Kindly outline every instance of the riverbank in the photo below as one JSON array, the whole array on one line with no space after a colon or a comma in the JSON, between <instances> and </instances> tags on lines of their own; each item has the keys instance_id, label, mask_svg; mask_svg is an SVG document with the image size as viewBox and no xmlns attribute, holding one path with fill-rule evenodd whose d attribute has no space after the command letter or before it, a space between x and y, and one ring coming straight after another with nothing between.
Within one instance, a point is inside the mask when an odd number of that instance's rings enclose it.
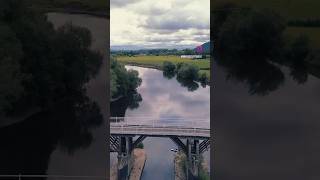
<instances>
[{"instance_id":1,"label":"riverbank","mask_svg":"<svg viewBox=\"0 0 320 180\"><path fill-rule=\"evenodd\" d=\"M177 152L175 157L174 160L174 176L175 174L174 180L185 180L186 178L186 157L184 153L180 151L178 152ZM209 170L207 162L203 159L201 159L201 164L199 170L199 179L202 180L209 180L210 178L209 174Z\"/></svg>"},{"instance_id":2,"label":"riverbank","mask_svg":"<svg viewBox=\"0 0 320 180\"><path fill-rule=\"evenodd\" d=\"M109 4L102 0L89 0L91 1L85 0L53 0L55 1L49 0L30 0L28 2L31 9L45 13L57 12L61 13L78 14L82 14L94 16L99 17L110 18L110 14L107 10L109 9Z\"/></svg>"},{"instance_id":3,"label":"riverbank","mask_svg":"<svg viewBox=\"0 0 320 180\"><path fill-rule=\"evenodd\" d=\"M130 56L132 57L126 56L117 56L117 60L127 65L139 66L140 67L150 68L162 70L162 68L163 62L168 61L174 63L172 64L185 63L191 64L196 66L200 69L199 73L205 73L210 80L210 58L198 60L186 59L181 58L178 56L170 55L168 56Z\"/></svg>"},{"instance_id":4,"label":"riverbank","mask_svg":"<svg viewBox=\"0 0 320 180\"><path fill-rule=\"evenodd\" d=\"M186 178L185 169L185 165L184 167L186 157L185 157L184 153L179 151L176 155L174 159L174 180L185 180Z\"/></svg>"},{"instance_id":5,"label":"riverbank","mask_svg":"<svg viewBox=\"0 0 320 180\"><path fill-rule=\"evenodd\" d=\"M131 62L125 62L127 63L123 63L126 65L139 67L146 68L161 70L161 71L163 70L162 66L154 65L142 64ZM210 74L210 70L208 70L209 72L204 72L207 74L208 80L207 84L205 85L210 86ZM119 97L112 99L111 102L115 101L121 98L122 97ZM200 74L204 71L200 70L199 72ZM197 80L196 82L198 82Z\"/></svg>"},{"instance_id":6,"label":"riverbank","mask_svg":"<svg viewBox=\"0 0 320 180\"><path fill-rule=\"evenodd\" d=\"M129 179L130 180L140 180L142 175L146 160L146 154L144 149L137 148L133 150L133 152L134 160L131 172Z\"/></svg>"},{"instance_id":7,"label":"riverbank","mask_svg":"<svg viewBox=\"0 0 320 180\"><path fill-rule=\"evenodd\" d=\"M72 14L76 14L87 15L96 17L109 19L110 17L111 16L107 13L100 11L89 11L76 9L72 9L68 8L69 9L61 8L43 8L39 10L45 13L61 13Z\"/></svg>"},{"instance_id":8,"label":"riverbank","mask_svg":"<svg viewBox=\"0 0 320 180\"><path fill-rule=\"evenodd\" d=\"M136 148L133 151L133 163L131 171L129 178L129 180L140 180L142 175L146 160L147 157L144 149ZM110 180L117 180L117 163L114 163L110 169Z\"/></svg>"},{"instance_id":9,"label":"riverbank","mask_svg":"<svg viewBox=\"0 0 320 180\"><path fill-rule=\"evenodd\" d=\"M170 55L155 56L153 55L139 55L135 56L117 56L117 60L120 62L129 63L135 63L145 65L155 66L158 67L162 67L163 63L163 62L167 61L171 62L175 64L182 63L186 63L191 64L196 66L201 70L210 70L210 59L208 58L204 59L200 59L194 60L193 59L181 58L180 56Z\"/></svg>"}]
</instances>

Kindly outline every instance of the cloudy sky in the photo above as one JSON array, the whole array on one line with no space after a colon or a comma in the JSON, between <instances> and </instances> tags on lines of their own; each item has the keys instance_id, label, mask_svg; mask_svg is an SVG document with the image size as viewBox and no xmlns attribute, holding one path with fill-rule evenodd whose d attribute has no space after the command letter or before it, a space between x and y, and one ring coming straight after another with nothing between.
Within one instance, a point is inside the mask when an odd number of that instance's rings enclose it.
<instances>
[{"instance_id":1,"label":"cloudy sky","mask_svg":"<svg viewBox=\"0 0 320 180\"><path fill-rule=\"evenodd\" d=\"M194 47L210 40L210 0L163 0L159 1L155 0L111 0L110 20L111 36L111 47L114 49L128 49L151 48L175 48Z\"/></svg>"}]
</instances>

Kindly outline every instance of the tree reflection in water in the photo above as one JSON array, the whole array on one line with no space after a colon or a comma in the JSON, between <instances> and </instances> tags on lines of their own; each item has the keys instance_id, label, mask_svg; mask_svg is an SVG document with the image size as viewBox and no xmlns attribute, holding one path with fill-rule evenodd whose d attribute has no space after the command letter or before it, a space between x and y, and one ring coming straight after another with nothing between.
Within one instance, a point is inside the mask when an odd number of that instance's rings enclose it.
<instances>
[{"instance_id":1,"label":"tree reflection in water","mask_svg":"<svg viewBox=\"0 0 320 180\"><path fill-rule=\"evenodd\" d=\"M111 102L110 107L110 111L111 117L125 117L126 110L129 108L130 109L137 109L139 106L141 101L143 100L141 95L138 92L134 91L136 92L132 92L127 96L123 97L118 100Z\"/></svg>"},{"instance_id":2,"label":"tree reflection in water","mask_svg":"<svg viewBox=\"0 0 320 180\"><path fill-rule=\"evenodd\" d=\"M163 71L163 77L165 77L165 78L170 80L171 79L175 76L175 72L173 72Z\"/></svg>"},{"instance_id":3,"label":"tree reflection in water","mask_svg":"<svg viewBox=\"0 0 320 180\"><path fill-rule=\"evenodd\" d=\"M282 17L270 10L260 10L244 9L238 12L228 12L228 18L221 18L221 22L216 23L217 31L215 38L215 47L214 58L217 63L226 69L227 75L227 79L238 81L247 85L249 94L266 95L280 87L285 82L285 77L284 72L289 70L289 75L299 84L306 82L308 78L307 64L310 59L308 59L311 53L308 39L302 36L287 42L284 37L284 31L286 27L285 21ZM221 26L217 27L218 23Z\"/></svg>"},{"instance_id":4,"label":"tree reflection in water","mask_svg":"<svg viewBox=\"0 0 320 180\"><path fill-rule=\"evenodd\" d=\"M178 82L179 82L182 87L185 87L189 90L187 91L192 91L190 92L197 90L199 87L198 83L192 80L191 80L180 78L176 77L178 78L176 78Z\"/></svg>"},{"instance_id":5,"label":"tree reflection in water","mask_svg":"<svg viewBox=\"0 0 320 180\"><path fill-rule=\"evenodd\" d=\"M196 82L192 80L180 78L177 75L176 79L182 87L186 87L188 90L189 91L194 91L198 89L199 88L199 84ZM165 78L170 80L171 79L176 76L176 72L174 71L167 71L163 70L163 77L165 77ZM201 82L201 86L205 88L207 84L205 83L207 82Z\"/></svg>"},{"instance_id":6,"label":"tree reflection in water","mask_svg":"<svg viewBox=\"0 0 320 180\"><path fill-rule=\"evenodd\" d=\"M49 110L41 112L32 116L21 122L0 129L0 140L1 144L0 153L0 174L39 174L45 175L48 167L49 159L51 154L56 148L60 148L71 154L82 148L86 148L91 144L93 137L90 130L99 126L102 125L103 117L97 104L93 102L87 97L81 94L81 95L70 97L57 104Z\"/></svg>"}]
</instances>

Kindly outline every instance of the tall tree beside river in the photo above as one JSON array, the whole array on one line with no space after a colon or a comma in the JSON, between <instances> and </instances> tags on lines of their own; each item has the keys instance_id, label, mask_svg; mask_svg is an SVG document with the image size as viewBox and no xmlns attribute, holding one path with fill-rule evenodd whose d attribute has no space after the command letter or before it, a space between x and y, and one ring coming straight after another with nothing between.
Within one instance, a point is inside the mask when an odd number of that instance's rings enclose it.
<instances>
[{"instance_id":1,"label":"tall tree beside river","mask_svg":"<svg viewBox=\"0 0 320 180\"><path fill-rule=\"evenodd\" d=\"M137 88L141 85L142 81L138 76L139 75L137 71L133 70L128 70L120 63L113 57L111 57L111 97L114 98L120 97L129 96L136 93L136 88Z\"/></svg>"}]
</instances>

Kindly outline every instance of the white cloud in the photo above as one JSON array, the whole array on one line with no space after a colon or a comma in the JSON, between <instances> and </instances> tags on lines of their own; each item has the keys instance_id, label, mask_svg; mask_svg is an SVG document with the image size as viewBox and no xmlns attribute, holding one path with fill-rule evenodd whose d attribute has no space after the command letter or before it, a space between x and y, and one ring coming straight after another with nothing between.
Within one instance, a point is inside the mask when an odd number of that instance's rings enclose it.
<instances>
[{"instance_id":1,"label":"white cloud","mask_svg":"<svg viewBox=\"0 0 320 180\"><path fill-rule=\"evenodd\" d=\"M145 48L152 47L164 48L187 45L195 46L210 40L210 0L164 0L160 1L150 0L137 0L133 1L123 0L119 1L113 0L111 2L111 18L110 22L111 26L111 46L124 46L133 45L147 47Z\"/></svg>"}]
</instances>

